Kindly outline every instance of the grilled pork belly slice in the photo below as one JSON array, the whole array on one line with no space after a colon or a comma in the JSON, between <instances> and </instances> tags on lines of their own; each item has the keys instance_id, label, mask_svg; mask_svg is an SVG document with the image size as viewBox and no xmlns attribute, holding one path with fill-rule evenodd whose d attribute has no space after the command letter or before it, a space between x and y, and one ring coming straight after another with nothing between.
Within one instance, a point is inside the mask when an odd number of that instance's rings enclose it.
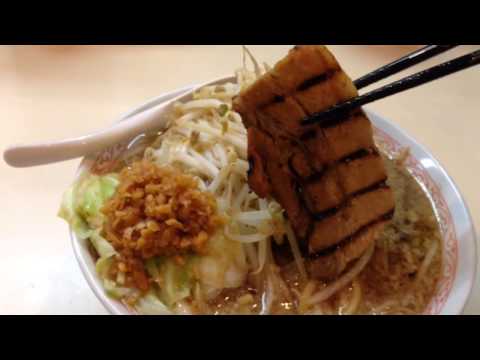
<instances>
[{"instance_id":1,"label":"grilled pork belly slice","mask_svg":"<svg viewBox=\"0 0 480 360\"><path fill-rule=\"evenodd\" d=\"M347 200L348 197L357 192L375 185L386 181L383 160L379 154L366 152L365 155L358 158L352 158L340 163L334 168L329 168L323 173L319 174L317 179L313 177L310 181L305 184L304 189L303 197L308 209L311 213L316 214L338 206Z\"/></svg>"},{"instance_id":2,"label":"grilled pork belly slice","mask_svg":"<svg viewBox=\"0 0 480 360\"><path fill-rule=\"evenodd\" d=\"M366 227L350 238L346 239L344 244L340 244L331 251L323 254L317 254L311 257L308 263L308 270L313 277L321 279L328 279L333 278L343 272L351 261L360 257L368 248L372 242L372 240L378 237L381 233L389 220L389 216L388 213L385 220L381 220Z\"/></svg>"},{"instance_id":3,"label":"grilled pork belly slice","mask_svg":"<svg viewBox=\"0 0 480 360\"><path fill-rule=\"evenodd\" d=\"M391 192L389 188L385 187L381 187L363 194L356 196L349 200L340 208L326 214L320 220L315 222L314 229L309 239L309 250L311 254L324 250L339 243L354 234L362 228L390 213L392 209L390 202Z\"/></svg>"},{"instance_id":4,"label":"grilled pork belly slice","mask_svg":"<svg viewBox=\"0 0 480 360\"><path fill-rule=\"evenodd\" d=\"M241 114L244 123L248 130L249 186L261 197L273 197L282 205L310 262L309 268L312 276L322 279L337 276L354 260L361 256L368 247L378 236L393 213L394 203L392 191L386 184L387 177L383 161L374 143L371 122L360 108L344 116L308 126L301 125L302 120L309 116L357 95L357 90L349 77L345 74L332 54L323 46L297 46L272 69L234 99L233 109Z\"/></svg>"}]
</instances>

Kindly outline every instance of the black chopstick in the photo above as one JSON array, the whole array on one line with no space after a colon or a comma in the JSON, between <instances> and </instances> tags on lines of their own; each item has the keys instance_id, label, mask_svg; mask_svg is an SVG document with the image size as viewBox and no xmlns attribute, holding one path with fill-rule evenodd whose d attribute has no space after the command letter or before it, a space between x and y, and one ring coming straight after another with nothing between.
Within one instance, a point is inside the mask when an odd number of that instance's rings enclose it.
<instances>
[{"instance_id":1,"label":"black chopstick","mask_svg":"<svg viewBox=\"0 0 480 360\"><path fill-rule=\"evenodd\" d=\"M393 62L373 71L354 81L354 83L357 89L363 88L376 82L426 60L437 55L447 51L457 46L458 45L428 45L405 56Z\"/></svg>"},{"instance_id":2,"label":"black chopstick","mask_svg":"<svg viewBox=\"0 0 480 360\"><path fill-rule=\"evenodd\" d=\"M360 96L358 96L347 101L336 105L322 112L311 115L302 121L302 125L307 125L315 123L319 123L334 118L344 116L354 109L364 105L389 96L418 86L443 77L478 64L480 63L480 50L471 53L433 67L389 84Z\"/></svg>"}]
</instances>

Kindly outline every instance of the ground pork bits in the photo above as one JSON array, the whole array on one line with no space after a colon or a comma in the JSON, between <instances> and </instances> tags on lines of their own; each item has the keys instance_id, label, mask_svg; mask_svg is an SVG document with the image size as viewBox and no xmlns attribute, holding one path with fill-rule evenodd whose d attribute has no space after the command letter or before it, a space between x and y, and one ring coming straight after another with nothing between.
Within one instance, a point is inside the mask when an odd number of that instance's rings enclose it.
<instances>
[{"instance_id":1,"label":"ground pork bits","mask_svg":"<svg viewBox=\"0 0 480 360\"><path fill-rule=\"evenodd\" d=\"M189 253L202 253L205 249L207 241L221 222L217 212L215 198L210 194L199 190L196 180L172 167L160 167L148 161L143 160L134 163L120 172L120 184L114 196L107 202L102 210L106 217L104 228L104 236L121 255L118 265L118 270L127 274L127 280L141 290L147 290L149 282L144 269L143 260L156 256L174 256L181 262L181 255Z\"/></svg>"}]
</instances>

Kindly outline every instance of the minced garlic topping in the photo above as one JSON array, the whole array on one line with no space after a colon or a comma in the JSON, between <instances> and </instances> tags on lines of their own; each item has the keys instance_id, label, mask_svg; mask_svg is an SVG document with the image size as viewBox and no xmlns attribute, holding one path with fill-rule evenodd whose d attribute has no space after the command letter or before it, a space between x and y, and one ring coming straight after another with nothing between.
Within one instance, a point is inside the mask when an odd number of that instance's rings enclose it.
<instances>
[{"instance_id":1,"label":"minced garlic topping","mask_svg":"<svg viewBox=\"0 0 480 360\"><path fill-rule=\"evenodd\" d=\"M142 290L148 289L148 284L141 260L157 256L174 256L181 262L181 255L189 253L202 253L210 236L214 233L221 221L217 214L216 199L210 194L199 190L197 182L193 177L187 175L172 167L160 167L151 162L145 160L134 163L120 172L120 184L114 196L107 202L102 210L106 217L104 228L104 236L122 256L118 269L127 274L131 273L133 277L133 283Z\"/></svg>"}]
</instances>

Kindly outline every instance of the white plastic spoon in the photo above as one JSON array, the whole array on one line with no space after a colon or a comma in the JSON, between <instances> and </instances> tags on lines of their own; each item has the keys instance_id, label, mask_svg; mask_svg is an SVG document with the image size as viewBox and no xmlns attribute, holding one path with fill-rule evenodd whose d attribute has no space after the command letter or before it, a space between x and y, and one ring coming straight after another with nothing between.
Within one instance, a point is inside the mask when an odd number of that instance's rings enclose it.
<instances>
[{"instance_id":1,"label":"white plastic spoon","mask_svg":"<svg viewBox=\"0 0 480 360\"><path fill-rule=\"evenodd\" d=\"M11 146L4 151L4 158L7 164L14 167L29 167L64 161L85 156L91 154L95 153L111 145L127 141L142 133L161 130L166 126L167 118L165 114L170 110L172 105L176 102L189 100L194 92L201 87L219 84L234 80L231 76L220 78L198 86L193 88L190 87L181 89L164 98L163 102L152 107L145 106L145 110L136 112L123 121L116 123L112 126L102 131L81 137L54 142Z\"/></svg>"}]
</instances>

